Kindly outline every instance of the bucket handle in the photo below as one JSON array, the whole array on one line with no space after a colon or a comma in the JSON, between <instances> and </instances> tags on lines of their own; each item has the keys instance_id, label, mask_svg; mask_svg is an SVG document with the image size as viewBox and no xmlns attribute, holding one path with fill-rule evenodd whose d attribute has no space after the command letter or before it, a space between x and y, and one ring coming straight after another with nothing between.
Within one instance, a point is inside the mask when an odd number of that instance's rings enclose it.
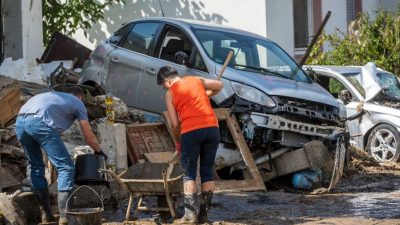
<instances>
[{"instance_id":1,"label":"bucket handle","mask_svg":"<svg viewBox=\"0 0 400 225\"><path fill-rule=\"evenodd\" d=\"M68 208L69 202L71 198L80 188L85 187L89 189L96 194L96 195L99 199L101 203L102 206L101 209L104 209L104 204L102 199L98 193L92 188L90 186L84 185L79 186L77 189L76 188L73 192L68 198L66 202L66 204L65 208L67 212L69 211Z\"/></svg>"}]
</instances>

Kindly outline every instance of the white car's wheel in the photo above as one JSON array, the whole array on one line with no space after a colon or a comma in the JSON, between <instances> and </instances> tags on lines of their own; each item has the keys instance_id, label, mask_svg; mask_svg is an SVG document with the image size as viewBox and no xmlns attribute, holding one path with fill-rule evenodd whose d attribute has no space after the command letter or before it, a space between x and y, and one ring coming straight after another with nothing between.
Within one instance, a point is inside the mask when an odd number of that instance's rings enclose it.
<instances>
[{"instance_id":1,"label":"white car's wheel","mask_svg":"<svg viewBox=\"0 0 400 225\"><path fill-rule=\"evenodd\" d=\"M381 124L374 128L369 136L367 146L367 151L376 161L381 162L397 162L399 158L400 154L400 135L396 128L388 124Z\"/></svg>"}]
</instances>

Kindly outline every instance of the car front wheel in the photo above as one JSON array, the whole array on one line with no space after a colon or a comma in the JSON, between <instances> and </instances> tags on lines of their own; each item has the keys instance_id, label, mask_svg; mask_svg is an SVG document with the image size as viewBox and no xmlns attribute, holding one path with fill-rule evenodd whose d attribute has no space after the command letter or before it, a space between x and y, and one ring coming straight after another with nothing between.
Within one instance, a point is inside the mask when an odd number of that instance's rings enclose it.
<instances>
[{"instance_id":1,"label":"car front wheel","mask_svg":"<svg viewBox=\"0 0 400 225\"><path fill-rule=\"evenodd\" d=\"M381 124L374 128L369 136L367 146L367 151L376 161L381 162L397 162L399 158L400 154L400 135L396 128L388 124Z\"/></svg>"}]
</instances>

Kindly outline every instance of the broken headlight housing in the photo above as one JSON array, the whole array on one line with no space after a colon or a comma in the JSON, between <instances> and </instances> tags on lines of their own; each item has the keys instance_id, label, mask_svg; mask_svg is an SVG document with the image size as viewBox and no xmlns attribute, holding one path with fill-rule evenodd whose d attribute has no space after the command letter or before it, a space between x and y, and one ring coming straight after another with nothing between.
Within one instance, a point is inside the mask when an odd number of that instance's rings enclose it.
<instances>
[{"instance_id":1,"label":"broken headlight housing","mask_svg":"<svg viewBox=\"0 0 400 225\"><path fill-rule=\"evenodd\" d=\"M268 95L257 89L247 85L242 84L235 82L231 82L232 87L235 93L240 97L249 101L271 108L275 107L276 105L272 98L268 96Z\"/></svg>"}]
</instances>

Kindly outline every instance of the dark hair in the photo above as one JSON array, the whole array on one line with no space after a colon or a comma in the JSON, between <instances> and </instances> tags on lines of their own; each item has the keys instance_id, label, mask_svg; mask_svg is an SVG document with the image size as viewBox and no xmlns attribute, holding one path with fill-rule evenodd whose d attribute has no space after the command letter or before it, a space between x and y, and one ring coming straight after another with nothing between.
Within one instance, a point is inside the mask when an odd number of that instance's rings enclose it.
<instances>
[{"instance_id":1,"label":"dark hair","mask_svg":"<svg viewBox=\"0 0 400 225\"><path fill-rule=\"evenodd\" d=\"M84 97L84 93L82 89L80 87L76 86L70 86L72 87L68 87L68 90L67 88L66 92L76 96L79 97Z\"/></svg>"},{"instance_id":2,"label":"dark hair","mask_svg":"<svg viewBox=\"0 0 400 225\"><path fill-rule=\"evenodd\" d=\"M162 85L164 81L165 78L172 76L179 76L179 75L176 69L170 66L165 66L160 68L157 74L157 83L158 85Z\"/></svg>"}]
</instances>

